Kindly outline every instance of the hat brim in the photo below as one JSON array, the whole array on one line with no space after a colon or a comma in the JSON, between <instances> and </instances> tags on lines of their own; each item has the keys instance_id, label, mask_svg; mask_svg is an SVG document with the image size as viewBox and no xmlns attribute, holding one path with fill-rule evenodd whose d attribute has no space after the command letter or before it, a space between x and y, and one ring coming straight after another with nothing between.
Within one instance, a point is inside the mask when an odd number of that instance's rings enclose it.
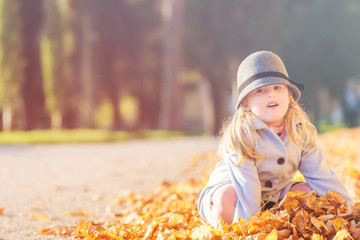
<instances>
[{"instance_id":1,"label":"hat brim","mask_svg":"<svg viewBox=\"0 0 360 240\"><path fill-rule=\"evenodd\" d=\"M238 98L236 106L236 109L238 109L240 105L242 100L252 91L265 86L276 84L282 84L286 85L289 89L291 93L294 100L297 101L300 99L301 93L299 89L288 81L282 78L276 77L266 77L264 78L258 79L251 83L242 90Z\"/></svg>"}]
</instances>

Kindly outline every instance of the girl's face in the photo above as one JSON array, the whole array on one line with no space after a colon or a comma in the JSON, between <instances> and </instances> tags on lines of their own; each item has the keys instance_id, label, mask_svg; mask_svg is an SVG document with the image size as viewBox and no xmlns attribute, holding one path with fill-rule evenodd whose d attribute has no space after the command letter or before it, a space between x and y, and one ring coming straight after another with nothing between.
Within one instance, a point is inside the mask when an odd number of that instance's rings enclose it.
<instances>
[{"instance_id":1,"label":"girl's face","mask_svg":"<svg viewBox=\"0 0 360 240\"><path fill-rule=\"evenodd\" d=\"M269 126L279 126L283 122L285 114L287 113L290 101L289 91L286 85L280 84L275 84L262 87L254 90L247 95L242 105L246 110L250 111L262 120Z\"/></svg>"}]
</instances>

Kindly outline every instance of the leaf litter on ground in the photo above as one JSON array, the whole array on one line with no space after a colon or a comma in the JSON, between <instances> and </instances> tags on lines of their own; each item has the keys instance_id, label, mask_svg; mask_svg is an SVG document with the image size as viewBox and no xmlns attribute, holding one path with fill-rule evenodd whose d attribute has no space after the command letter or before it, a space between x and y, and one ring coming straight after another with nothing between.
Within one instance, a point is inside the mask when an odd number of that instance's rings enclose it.
<instances>
[{"instance_id":1,"label":"leaf litter on ground","mask_svg":"<svg viewBox=\"0 0 360 240\"><path fill-rule=\"evenodd\" d=\"M226 224L221 220L216 228L207 224L200 216L197 210L197 200L200 192L204 186L212 169L204 169L204 174L197 179L191 179L181 182L170 182L164 181L157 190L145 195L128 192L119 197L116 202L108 205L105 213L117 219L99 223L79 220L75 226L55 226L48 228L40 229L38 233L43 235L54 234L62 236L72 236L72 239L84 239L88 240L103 239L113 240L128 239L154 239L158 240L167 239L254 239L264 240L279 239L360 239L360 204L359 200L360 192L360 154L359 150L360 136L360 129L345 129L321 135L319 140L329 165L335 169L356 203L352 206L348 206L347 202L342 200L342 195L330 191L325 195L318 197L315 191L309 193L295 192L288 193L284 199L272 208L268 210L262 210L246 221L240 218L235 224ZM215 154L211 152L194 156L191 160L194 167L198 167L197 162L202 161L208 161L215 162ZM296 179L303 179L301 174L297 174Z\"/></svg>"}]
</instances>

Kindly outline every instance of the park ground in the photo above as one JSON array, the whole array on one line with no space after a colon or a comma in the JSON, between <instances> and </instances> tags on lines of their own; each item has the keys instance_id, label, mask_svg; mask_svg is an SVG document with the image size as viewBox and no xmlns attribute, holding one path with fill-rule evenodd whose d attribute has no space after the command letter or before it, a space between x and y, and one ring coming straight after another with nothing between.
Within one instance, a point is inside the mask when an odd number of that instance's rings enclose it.
<instances>
[{"instance_id":1,"label":"park ground","mask_svg":"<svg viewBox=\"0 0 360 240\"><path fill-rule=\"evenodd\" d=\"M62 237L55 235L44 236L39 234L39 229L55 226L76 226L76 221L83 220L103 221L112 218L106 213L106 208L114 202L121 195L129 191L143 193L152 192L159 186L162 181L182 181L200 174L199 168L192 168L191 156L216 151L217 141L214 137L184 137L154 140L135 140L122 143L82 144L52 144L30 145L0 145L0 208L3 212L0 216L0 238L9 240L16 239L71 239L70 235ZM204 168L209 168L212 163L203 161Z\"/></svg>"},{"instance_id":2,"label":"park ground","mask_svg":"<svg viewBox=\"0 0 360 240\"><path fill-rule=\"evenodd\" d=\"M214 166L215 160L214 154L217 147L217 140L212 137L182 137L157 140L135 140L121 143L88 144L0 145L0 240L7 239L71 239L71 232L76 239L94 239L96 234L107 234L112 239L122 239L118 234L127 239L164 239L178 237L185 239L208 239L248 237L252 238L281 236L310 239L344 239L351 235L355 239L360 239L360 154L359 150L360 136L360 128L355 129L342 129L321 135L318 142L322 149L329 165L339 176L355 202L355 206L348 209L339 196L330 193L316 199L315 192L305 196L300 194L286 198L284 202L270 211L261 211L248 222L225 226L220 226L221 231L212 229L202 221L196 209L196 201L201 190ZM262 227L272 215L271 220L266 229ZM301 180L301 173L296 179Z\"/></svg>"}]
</instances>

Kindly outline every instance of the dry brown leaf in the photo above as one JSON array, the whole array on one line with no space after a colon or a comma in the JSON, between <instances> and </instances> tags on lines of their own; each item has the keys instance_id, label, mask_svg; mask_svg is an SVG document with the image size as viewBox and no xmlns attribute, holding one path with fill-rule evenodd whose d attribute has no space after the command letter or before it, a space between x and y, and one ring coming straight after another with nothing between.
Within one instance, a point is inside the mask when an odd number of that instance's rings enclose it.
<instances>
[{"instance_id":1,"label":"dry brown leaf","mask_svg":"<svg viewBox=\"0 0 360 240\"><path fill-rule=\"evenodd\" d=\"M360 227L351 227L349 230L350 233L352 237L356 240L360 240Z\"/></svg>"},{"instance_id":2,"label":"dry brown leaf","mask_svg":"<svg viewBox=\"0 0 360 240\"><path fill-rule=\"evenodd\" d=\"M291 230L287 229L282 229L284 230L280 230L276 233L278 234L278 239L282 240L283 239L287 239L289 236L290 238L291 232L292 234Z\"/></svg>"},{"instance_id":3,"label":"dry brown leaf","mask_svg":"<svg viewBox=\"0 0 360 240\"><path fill-rule=\"evenodd\" d=\"M355 204L351 206L351 210L356 217L360 218L360 202L356 202Z\"/></svg>"},{"instance_id":4,"label":"dry brown leaf","mask_svg":"<svg viewBox=\"0 0 360 240\"><path fill-rule=\"evenodd\" d=\"M304 233L306 229L307 225L308 224L310 220L310 216L309 216L308 212L302 209L296 213L294 218L291 222L295 224L297 230L302 233Z\"/></svg>"},{"instance_id":5,"label":"dry brown leaf","mask_svg":"<svg viewBox=\"0 0 360 240\"><path fill-rule=\"evenodd\" d=\"M318 217L318 220L324 221L325 222L329 220L333 219L337 216L331 214L329 215L323 215Z\"/></svg>"},{"instance_id":6,"label":"dry brown leaf","mask_svg":"<svg viewBox=\"0 0 360 240\"><path fill-rule=\"evenodd\" d=\"M328 228L326 226L324 221L317 219L319 218L311 217L311 222L313 226L317 229L319 233L326 234L328 234L330 232Z\"/></svg>"},{"instance_id":7,"label":"dry brown leaf","mask_svg":"<svg viewBox=\"0 0 360 240\"><path fill-rule=\"evenodd\" d=\"M71 234L75 229L75 227L73 226L54 226L52 227L46 228L42 228L38 230L38 234L43 235L56 235L67 236L71 236Z\"/></svg>"}]
</instances>

